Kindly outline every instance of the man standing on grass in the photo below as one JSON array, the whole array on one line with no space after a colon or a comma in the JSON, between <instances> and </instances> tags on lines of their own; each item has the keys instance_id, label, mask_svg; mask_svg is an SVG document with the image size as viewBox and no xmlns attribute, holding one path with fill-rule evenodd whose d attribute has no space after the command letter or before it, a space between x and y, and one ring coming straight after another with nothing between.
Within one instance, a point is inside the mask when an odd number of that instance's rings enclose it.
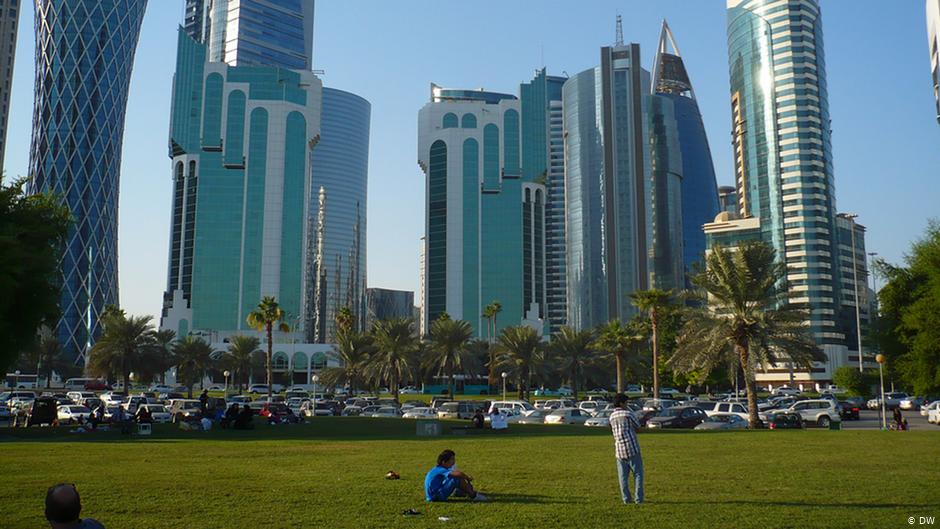
<instances>
[{"instance_id":1,"label":"man standing on grass","mask_svg":"<svg viewBox=\"0 0 940 529\"><path fill-rule=\"evenodd\" d=\"M616 409L611 415L609 419L614 439L618 473L622 497L624 504L628 504L632 501L628 483L629 473L633 473L635 484L635 501L637 505L644 501L643 480L644 480L643 463L637 438L637 431L640 426L636 418L628 408L626 395L619 393L614 397L614 405Z\"/></svg>"}]
</instances>

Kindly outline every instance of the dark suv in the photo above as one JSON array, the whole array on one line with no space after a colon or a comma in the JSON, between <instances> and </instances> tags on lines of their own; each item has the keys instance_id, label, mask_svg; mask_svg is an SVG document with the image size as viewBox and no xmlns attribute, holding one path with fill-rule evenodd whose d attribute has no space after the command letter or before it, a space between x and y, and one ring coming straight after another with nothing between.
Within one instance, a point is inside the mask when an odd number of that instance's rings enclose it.
<instances>
[{"instance_id":1,"label":"dark suv","mask_svg":"<svg viewBox=\"0 0 940 529\"><path fill-rule=\"evenodd\" d=\"M655 416L649 419L646 425L649 428L693 428L704 421L708 415L701 409L693 406L681 406L664 409Z\"/></svg>"}]
</instances>

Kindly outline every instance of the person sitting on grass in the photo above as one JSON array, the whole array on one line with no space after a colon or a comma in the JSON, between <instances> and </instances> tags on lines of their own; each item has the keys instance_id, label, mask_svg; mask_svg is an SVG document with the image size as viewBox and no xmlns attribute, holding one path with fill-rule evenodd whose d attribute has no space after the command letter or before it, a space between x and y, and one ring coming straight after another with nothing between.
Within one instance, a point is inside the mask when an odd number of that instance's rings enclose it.
<instances>
[{"instance_id":1,"label":"person sitting on grass","mask_svg":"<svg viewBox=\"0 0 940 529\"><path fill-rule=\"evenodd\" d=\"M234 422L234 428L246 430L253 429L253 414L249 405L245 404L242 409L238 414Z\"/></svg>"},{"instance_id":2,"label":"person sitting on grass","mask_svg":"<svg viewBox=\"0 0 940 529\"><path fill-rule=\"evenodd\" d=\"M228 408L225 413L222 419L220 420L220 424L223 429L233 426L239 414L239 407L237 403L232 403Z\"/></svg>"},{"instance_id":3,"label":"person sitting on grass","mask_svg":"<svg viewBox=\"0 0 940 529\"><path fill-rule=\"evenodd\" d=\"M45 516L52 529L104 529L104 526L94 519L80 519L81 505L80 497L74 485L66 484L57 484L47 490L45 501Z\"/></svg>"},{"instance_id":4,"label":"person sitting on grass","mask_svg":"<svg viewBox=\"0 0 940 529\"><path fill-rule=\"evenodd\" d=\"M427 502L438 502L445 501L452 495L459 497L468 497L474 501L487 501L486 496L476 491L472 485L472 477L456 469L455 452L449 449L442 452L437 459L437 465L427 473L424 486Z\"/></svg>"}]
</instances>

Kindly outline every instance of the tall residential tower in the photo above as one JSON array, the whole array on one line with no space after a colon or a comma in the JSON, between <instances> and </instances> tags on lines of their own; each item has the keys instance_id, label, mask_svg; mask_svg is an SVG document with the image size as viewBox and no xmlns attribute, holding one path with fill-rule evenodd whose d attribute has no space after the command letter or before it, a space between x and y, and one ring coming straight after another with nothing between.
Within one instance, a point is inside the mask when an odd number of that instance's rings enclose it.
<instances>
[{"instance_id":1,"label":"tall residential tower","mask_svg":"<svg viewBox=\"0 0 940 529\"><path fill-rule=\"evenodd\" d=\"M147 4L147 0L37 0L35 4L36 60L35 94L29 168L29 192L52 192L57 194L69 209L74 221L68 235L59 270L62 289L60 307L62 314L55 331L64 350L80 365L101 332L100 318L106 306L118 303L118 197L126 103L139 32Z\"/></svg>"},{"instance_id":2,"label":"tall residential tower","mask_svg":"<svg viewBox=\"0 0 940 529\"><path fill-rule=\"evenodd\" d=\"M940 0L926 0L926 9L929 44L933 89L936 106L936 116L939 124L940 122Z\"/></svg>"}]
</instances>

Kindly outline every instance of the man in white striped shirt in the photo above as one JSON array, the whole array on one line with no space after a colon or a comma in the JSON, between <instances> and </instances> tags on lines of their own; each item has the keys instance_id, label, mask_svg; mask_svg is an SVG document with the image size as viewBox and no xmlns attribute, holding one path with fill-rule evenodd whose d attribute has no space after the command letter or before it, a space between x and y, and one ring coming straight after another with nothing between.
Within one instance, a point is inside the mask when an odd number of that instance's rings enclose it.
<instances>
[{"instance_id":1,"label":"man in white striped shirt","mask_svg":"<svg viewBox=\"0 0 940 529\"><path fill-rule=\"evenodd\" d=\"M643 479L644 481L643 463L637 436L637 431L640 426L635 416L627 407L627 396L620 393L615 396L614 403L616 410L611 415L609 419L613 434L615 445L615 453L623 503L628 504L632 502L628 479L631 472L633 473L636 505L644 502Z\"/></svg>"}]
</instances>

